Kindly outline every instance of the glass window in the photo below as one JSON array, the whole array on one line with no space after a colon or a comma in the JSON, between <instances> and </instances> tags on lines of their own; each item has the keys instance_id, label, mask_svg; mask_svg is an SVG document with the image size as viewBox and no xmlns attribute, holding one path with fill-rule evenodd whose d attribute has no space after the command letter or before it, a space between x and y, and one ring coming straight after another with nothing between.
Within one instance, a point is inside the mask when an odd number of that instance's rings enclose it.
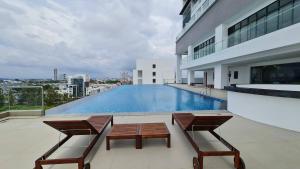
<instances>
[{"instance_id":1,"label":"glass window","mask_svg":"<svg viewBox=\"0 0 300 169\"><path fill-rule=\"evenodd\" d=\"M294 23L299 23L300 21L300 0L295 0L294 3L293 17Z\"/></svg>"},{"instance_id":2,"label":"glass window","mask_svg":"<svg viewBox=\"0 0 300 169\"><path fill-rule=\"evenodd\" d=\"M257 13L257 24L256 29L257 33L257 37L264 35L266 32L266 8L265 8L261 10Z\"/></svg>"},{"instance_id":3,"label":"glass window","mask_svg":"<svg viewBox=\"0 0 300 169\"><path fill-rule=\"evenodd\" d=\"M156 68L156 64L154 64L153 63L152 68Z\"/></svg>"},{"instance_id":4,"label":"glass window","mask_svg":"<svg viewBox=\"0 0 300 169\"><path fill-rule=\"evenodd\" d=\"M233 26L229 28L228 31L228 46L230 47L234 45L234 36L233 35L235 31L235 27Z\"/></svg>"},{"instance_id":5,"label":"glass window","mask_svg":"<svg viewBox=\"0 0 300 169\"><path fill-rule=\"evenodd\" d=\"M293 10L292 11L293 5L293 1L291 0L282 0L280 1L279 18L279 29L286 27L292 24Z\"/></svg>"},{"instance_id":6,"label":"glass window","mask_svg":"<svg viewBox=\"0 0 300 169\"><path fill-rule=\"evenodd\" d=\"M278 1L277 1L273 3L267 7L267 33L270 33L274 31L278 30L278 9L279 5Z\"/></svg>"},{"instance_id":7,"label":"glass window","mask_svg":"<svg viewBox=\"0 0 300 169\"><path fill-rule=\"evenodd\" d=\"M155 84L156 83L156 79L153 79L153 83Z\"/></svg>"},{"instance_id":8,"label":"glass window","mask_svg":"<svg viewBox=\"0 0 300 169\"><path fill-rule=\"evenodd\" d=\"M256 37L256 14L253 15L249 17L248 34L248 40L252 39Z\"/></svg>"},{"instance_id":9,"label":"glass window","mask_svg":"<svg viewBox=\"0 0 300 169\"><path fill-rule=\"evenodd\" d=\"M152 75L155 76L156 76L156 72L152 72Z\"/></svg>"},{"instance_id":10,"label":"glass window","mask_svg":"<svg viewBox=\"0 0 300 169\"><path fill-rule=\"evenodd\" d=\"M241 42L243 42L247 41L248 35L248 19L246 19L242 21L241 24Z\"/></svg>"},{"instance_id":11,"label":"glass window","mask_svg":"<svg viewBox=\"0 0 300 169\"><path fill-rule=\"evenodd\" d=\"M240 43L241 34L240 31L240 23L239 23L235 25L234 40L234 45L236 45Z\"/></svg>"},{"instance_id":12,"label":"glass window","mask_svg":"<svg viewBox=\"0 0 300 169\"><path fill-rule=\"evenodd\" d=\"M275 65L270 65L254 67L251 68L251 83L254 84L300 84L300 62L296 63L283 64Z\"/></svg>"},{"instance_id":13,"label":"glass window","mask_svg":"<svg viewBox=\"0 0 300 169\"><path fill-rule=\"evenodd\" d=\"M238 79L238 71L234 71L234 79Z\"/></svg>"}]
</instances>

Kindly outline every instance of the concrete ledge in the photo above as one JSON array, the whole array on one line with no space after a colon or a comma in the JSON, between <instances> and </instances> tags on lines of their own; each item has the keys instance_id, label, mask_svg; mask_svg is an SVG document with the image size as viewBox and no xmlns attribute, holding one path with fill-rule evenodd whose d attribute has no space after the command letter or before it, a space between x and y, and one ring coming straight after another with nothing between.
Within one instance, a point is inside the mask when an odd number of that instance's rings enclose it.
<instances>
[{"instance_id":1,"label":"concrete ledge","mask_svg":"<svg viewBox=\"0 0 300 169\"><path fill-rule=\"evenodd\" d=\"M0 112L0 119L3 118L10 116L9 115L9 113L7 112Z\"/></svg>"},{"instance_id":2,"label":"concrete ledge","mask_svg":"<svg viewBox=\"0 0 300 169\"><path fill-rule=\"evenodd\" d=\"M42 110L11 110L4 112L0 113L0 118L2 118L10 116L42 116L44 115L44 111Z\"/></svg>"}]
</instances>

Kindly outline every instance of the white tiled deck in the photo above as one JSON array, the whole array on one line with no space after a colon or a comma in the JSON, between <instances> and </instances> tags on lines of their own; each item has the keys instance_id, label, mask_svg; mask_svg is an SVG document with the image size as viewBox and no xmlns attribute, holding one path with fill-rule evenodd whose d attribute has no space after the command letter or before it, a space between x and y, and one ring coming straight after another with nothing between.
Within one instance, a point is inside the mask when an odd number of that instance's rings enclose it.
<instances>
[{"instance_id":1,"label":"white tiled deck","mask_svg":"<svg viewBox=\"0 0 300 169\"><path fill-rule=\"evenodd\" d=\"M135 116L114 116L114 123L147 122L166 122L171 134L171 149L167 148L164 140L145 140L142 151L134 148L134 141L122 141L112 142L111 151L106 151L105 146L104 133L89 157L92 169L192 169L192 157L196 155L190 144L185 137L177 125L171 126L171 115ZM280 169L287 168L294 169L299 168L300 144L300 133L294 132L261 124L237 116L223 125L217 132L235 146L239 149L248 169ZM0 169L33 169L35 160L58 141L58 132L50 127L42 123L43 120L88 118L86 117L43 117L39 118L26 118L12 119L0 123L0 131L1 135L0 140ZM74 157L79 152L83 150L77 146L87 145L88 137L76 137L69 142L66 146L74 146L62 148L55 156ZM231 158L215 157L211 157L204 160L204 168L209 169L225 169L233 168L233 162ZM225 149L216 140L206 133L195 133L195 137L200 145L205 149ZM44 167L54 169L74 169L77 165L58 165L51 167ZM106 133L110 128L108 126Z\"/></svg>"}]
</instances>

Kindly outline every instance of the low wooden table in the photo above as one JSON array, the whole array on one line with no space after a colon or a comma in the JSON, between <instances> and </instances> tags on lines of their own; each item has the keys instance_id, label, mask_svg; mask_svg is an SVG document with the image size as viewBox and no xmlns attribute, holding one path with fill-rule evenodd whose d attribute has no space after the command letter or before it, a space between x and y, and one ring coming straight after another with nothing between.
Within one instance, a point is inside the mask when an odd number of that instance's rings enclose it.
<instances>
[{"instance_id":1,"label":"low wooden table","mask_svg":"<svg viewBox=\"0 0 300 169\"><path fill-rule=\"evenodd\" d=\"M142 139L151 138L166 138L167 140L167 147L170 148L170 146L171 140L169 131L165 123L138 123L134 124L116 124L112 127L111 131L106 137L106 149L110 151L110 140L131 139L135 139L136 143L136 149L141 149L142 147Z\"/></svg>"}]
</instances>

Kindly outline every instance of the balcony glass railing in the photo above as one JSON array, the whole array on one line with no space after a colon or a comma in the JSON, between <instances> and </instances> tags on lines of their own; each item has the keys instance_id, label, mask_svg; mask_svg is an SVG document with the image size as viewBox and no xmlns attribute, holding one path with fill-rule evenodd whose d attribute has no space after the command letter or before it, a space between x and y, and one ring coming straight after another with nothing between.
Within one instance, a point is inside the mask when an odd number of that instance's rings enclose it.
<instances>
[{"instance_id":1,"label":"balcony glass railing","mask_svg":"<svg viewBox=\"0 0 300 169\"><path fill-rule=\"evenodd\" d=\"M44 103L43 88L39 86L25 86L19 87L13 86L11 87L1 87L0 90L0 112L14 110L44 110Z\"/></svg>"},{"instance_id":2,"label":"balcony glass railing","mask_svg":"<svg viewBox=\"0 0 300 169\"><path fill-rule=\"evenodd\" d=\"M208 9L208 8L214 4L216 0L205 0L205 1L191 17L187 23L184 23L184 26L182 30L176 38L176 40L179 40L191 27Z\"/></svg>"},{"instance_id":3,"label":"balcony glass railing","mask_svg":"<svg viewBox=\"0 0 300 169\"><path fill-rule=\"evenodd\" d=\"M230 47L242 43L273 32L282 29L291 25L296 24L300 22L300 0L293 1L292 0L288 1L276 1L270 5L266 7L254 14L240 22L236 24L228 29L228 46Z\"/></svg>"},{"instance_id":4,"label":"balcony glass railing","mask_svg":"<svg viewBox=\"0 0 300 169\"><path fill-rule=\"evenodd\" d=\"M230 34L227 38L225 38L221 41L217 41L213 43L208 44L203 49L203 46L200 50L196 49L199 45L194 45L194 51L193 55L185 59L186 61L181 64L186 64L193 61L210 55L214 53L231 47L254 39L273 32L295 24L300 23L300 0L299 3L293 5L293 7L289 6L285 6L283 9L285 10L279 10L275 16L274 14L268 17L266 16L263 20L259 19L254 23L250 23L244 27L235 32ZM268 25L272 25L277 29L272 29L272 31L268 31ZM252 15L247 19L251 20ZM284 18L290 18L288 19L282 19ZM241 23L245 20L239 24L246 25Z\"/></svg>"}]
</instances>

